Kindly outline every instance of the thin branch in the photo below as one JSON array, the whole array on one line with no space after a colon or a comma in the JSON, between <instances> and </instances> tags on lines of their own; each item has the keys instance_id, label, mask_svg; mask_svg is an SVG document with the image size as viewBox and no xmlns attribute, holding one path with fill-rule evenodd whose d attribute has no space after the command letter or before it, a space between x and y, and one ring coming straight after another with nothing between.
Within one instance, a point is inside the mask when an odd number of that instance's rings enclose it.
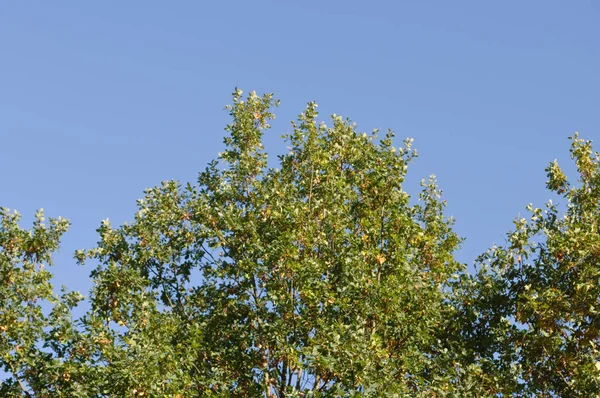
<instances>
[{"instance_id":1,"label":"thin branch","mask_svg":"<svg viewBox=\"0 0 600 398\"><path fill-rule=\"evenodd\" d=\"M32 396L25 387L19 377L12 363L13 362L7 361L11 369L11 371L13 374L13 375L17 381L19 386L24 393L25 393L27 397L32 397Z\"/></svg>"}]
</instances>

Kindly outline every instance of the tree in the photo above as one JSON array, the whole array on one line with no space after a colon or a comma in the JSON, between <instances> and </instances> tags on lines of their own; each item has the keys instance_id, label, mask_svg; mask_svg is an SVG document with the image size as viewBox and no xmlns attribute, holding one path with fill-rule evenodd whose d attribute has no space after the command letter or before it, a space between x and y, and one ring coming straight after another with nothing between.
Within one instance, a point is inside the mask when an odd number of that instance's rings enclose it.
<instances>
[{"instance_id":1,"label":"tree","mask_svg":"<svg viewBox=\"0 0 600 398\"><path fill-rule=\"evenodd\" d=\"M354 124L334 114L330 128L317 122L317 105L311 102L285 138L292 150L279 158L280 169L268 168L262 140L276 102L271 95L242 97L241 91L235 91L229 111L232 118L225 141L226 150L200 174L197 186L170 181L147 191L133 222L114 229L107 220L98 229L100 240L97 248L76 252L77 261L97 260L88 314L72 321L68 313L80 298L74 293L66 293L62 300L51 295L50 274L33 266L42 261L47 262L68 222L52 219L50 229L43 228L39 217L31 233L18 228L16 216L2 213L2 275L22 275L2 279L3 297L12 297L2 310L2 365L12 376L3 382L4 394L46 396L262 396L417 395L456 388L455 367L444 359L437 334L454 315L447 299L451 277L464 269L452 256L460 241L443 214L444 205L434 179L424 182L419 204L412 205L402 187L408 163L416 154L408 139L400 149L393 146L391 131L382 138L357 132ZM43 316L43 307L35 300L49 300L54 306L49 316ZM34 322L23 322L28 315Z\"/></svg>"},{"instance_id":2,"label":"tree","mask_svg":"<svg viewBox=\"0 0 600 398\"><path fill-rule=\"evenodd\" d=\"M600 319L598 311L600 295L600 155L593 152L591 142L582 140L576 135L572 138L571 153L579 174L578 186L571 185L556 161L549 165L547 187L564 199L564 216L560 214L560 206L550 201L543 210L529 205L530 219L518 218L505 246L495 247L479 258L479 271L472 279L464 275L460 306L463 312L464 327L461 339L469 342L471 360L479 362L489 376L488 387L505 395L552 397L584 397L597 396L600 392Z\"/></svg>"}]
</instances>

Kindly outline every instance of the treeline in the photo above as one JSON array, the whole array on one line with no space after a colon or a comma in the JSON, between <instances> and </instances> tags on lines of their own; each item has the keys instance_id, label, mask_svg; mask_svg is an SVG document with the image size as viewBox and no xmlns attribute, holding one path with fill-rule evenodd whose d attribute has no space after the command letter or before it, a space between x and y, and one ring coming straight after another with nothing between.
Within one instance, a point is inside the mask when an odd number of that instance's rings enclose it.
<instances>
[{"instance_id":1,"label":"treeline","mask_svg":"<svg viewBox=\"0 0 600 398\"><path fill-rule=\"evenodd\" d=\"M444 213L445 204L434 177L423 182L417 205L402 188L409 164L416 154L409 140L395 148L392 133L359 133L351 122L334 115L328 125L317 121L317 105L310 102L284 139L291 151L279 157L279 168L268 168L262 140L277 102L271 95L245 97L235 90L223 153L200 174L197 183L184 185L171 180L146 191L132 222L115 228L104 220L98 230L98 247L75 252L75 261L92 263L93 288L85 296L71 290L55 294L49 265L70 222L61 218L46 220L40 210L31 229L22 229L19 214L4 208L0 214L0 337L1 397L314 397L363 396L458 397L592 397L600 393L600 301L600 158L589 141L571 137L571 153L578 170L578 182L571 184L556 162L549 164L547 188L561 196L567 205L562 213L551 201L543 208L528 207L529 217L517 219L505 246L495 246L477 259L474 273L454 258L461 242ZM85 300L90 309L77 319L71 312Z\"/></svg>"}]
</instances>

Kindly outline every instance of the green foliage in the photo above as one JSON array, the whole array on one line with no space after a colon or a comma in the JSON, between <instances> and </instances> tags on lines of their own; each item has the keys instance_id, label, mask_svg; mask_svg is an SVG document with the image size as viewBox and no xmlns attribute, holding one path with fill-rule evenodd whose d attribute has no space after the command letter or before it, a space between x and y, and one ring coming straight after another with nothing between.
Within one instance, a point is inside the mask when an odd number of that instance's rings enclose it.
<instances>
[{"instance_id":1,"label":"green foliage","mask_svg":"<svg viewBox=\"0 0 600 398\"><path fill-rule=\"evenodd\" d=\"M465 277L461 297L465 328L462 339L469 342L474 360L480 363L493 378L489 382L493 389L505 395L581 397L597 396L600 392L600 355L598 351L600 340L600 320L598 309L600 294L600 156L592 151L591 142L580 140L576 134L572 139L571 153L580 176L577 186L572 186L556 162L549 164L547 187L565 199L565 213L561 217L558 206L550 201L544 209L528 207L531 217L516 219L514 231L509 234L507 246L493 248L479 258L480 270L474 278Z\"/></svg>"},{"instance_id":2,"label":"green foliage","mask_svg":"<svg viewBox=\"0 0 600 398\"><path fill-rule=\"evenodd\" d=\"M292 126L292 132L284 136L290 152L279 157L278 169L268 168L262 141L277 102L269 95L244 97L239 89L233 94L224 152L201 173L195 185L169 181L146 191L132 223L115 228L106 220L100 225L98 247L75 252L77 262L95 264L89 310L80 318L72 319L71 312L83 298L75 291L54 295L47 267L69 222L59 218L46 225L40 211L31 230L20 229L18 213L0 212L0 363L6 376L0 387L1 396L69 397L140 396L191 397L201 396L266 397L407 396L439 397L524 396L591 396L598 393L598 279L600 164L589 143L574 137L572 151L582 180L573 188L556 163L550 164L548 187L569 201L565 216L559 218L557 206L549 204L545 210L530 208L531 220L519 219L506 247L495 247L479 258L479 270L471 277L453 255L462 240L452 231L452 221L443 215L445 203L433 176L425 182L416 205L402 188L409 162L417 155L408 139L399 149L392 145L393 134L358 133L354 124L334 114L328 127L317 119L317 104L310 103Z\"/></svg>"}]
</instances>

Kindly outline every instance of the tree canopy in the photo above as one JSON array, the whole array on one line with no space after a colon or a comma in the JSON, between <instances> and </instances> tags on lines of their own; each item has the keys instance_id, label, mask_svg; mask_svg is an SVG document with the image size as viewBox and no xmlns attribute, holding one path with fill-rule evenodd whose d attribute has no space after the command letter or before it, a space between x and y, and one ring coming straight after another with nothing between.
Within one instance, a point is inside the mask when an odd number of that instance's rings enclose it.
<instances>
[{"instance_id":1,"label":"tree canopy","mask_svg":"<svg viewBox=\"0 0 600 398\"><path fill-rule=\"evenodd\" d=\"M423 182L415 201L402 187L410 162L417 155L410 140L395 148L393 132L362 134L351 121L334 114L328 125L318 120L317 104L310 102L284 137L290 152L278 157L278 168L269 168L262 141L278 102L271 96L234 91L224 151L200 173L196 184L168 181L146 191L132 222L116 227L102 220L96 248L77 250L74 260L93 266L91 292L54 291L49 265L70 222L61 218L47 220L40 210L31 229L21 228L19 213L4 208L0 214L0 366L3 370L0 395L18 397L323 397L356 396L474 397L493 396L588 397L600 394L600 319L598 312L600 293L600 157L588 142L572 136L571 153L580 175L577 184L570 183L555 161L549 165L547 187L564 199L563 207L549 202L544 209L529 207L530 217L517 219L505 246L495 246L478 258L473 273L454 258L462 239L453 230L453 220L444 215L445 201L433 175ZM88 308L83 316L75 317L72 310L85 303Z\"/></svg>"}]
</instances>

